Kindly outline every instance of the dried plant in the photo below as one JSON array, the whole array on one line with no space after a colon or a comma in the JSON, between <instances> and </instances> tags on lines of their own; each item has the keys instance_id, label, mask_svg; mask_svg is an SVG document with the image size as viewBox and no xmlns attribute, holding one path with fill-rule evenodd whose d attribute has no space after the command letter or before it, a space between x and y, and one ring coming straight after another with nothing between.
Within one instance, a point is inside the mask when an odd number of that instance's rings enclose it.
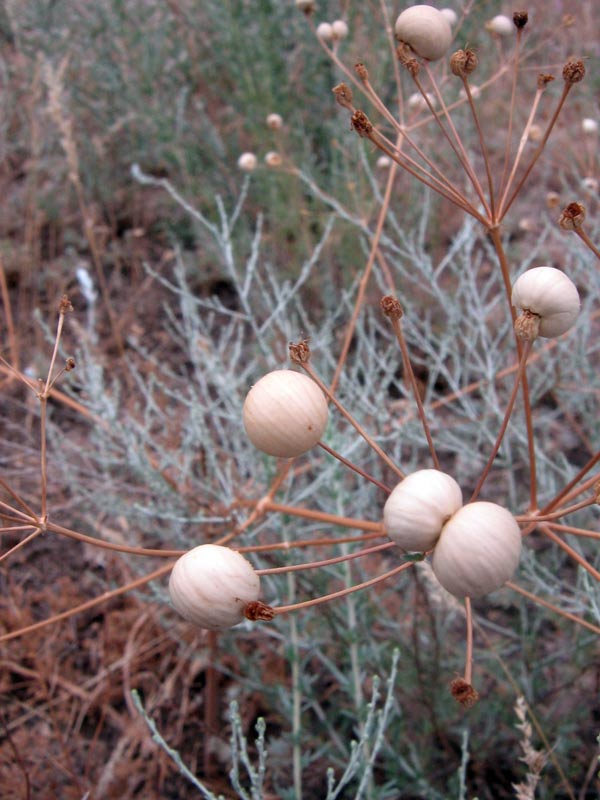
<instances>
[{"instance_id":1,"label":"dried plant","mask_svg":"<svg viewBox=\"0 0 600 800\"><path fill-rule=\"evenodd\" d=\"M425 758L414 740L395 746L424 707L425 730L452 752L448 723L458 713L481 714L482 725L501 727L502 694L515 691L527 779L513 786L517 798L533 798L548 758L558 791L574 799L582 774L566 768L558 745L535 751L521 683L538 682L546 658L573 676L569 640L588 671L600 628L598 537L597 359L598 227L577 199L550 214L531 187L546 158L573 144L559 126L576 118L570 106L587 71L584 58L568 56L557 70L560 53L533 30L525 12L514 14L510 45L495 23L490 48L468 46L465 33L478 9L465 6L452 35L459 48L442 59L401 24L396 41L388 7L380 3L378 17L393 82L383 85L380 66L343 56L352 43L352 19L319 24L313 4L300 5L336 81L332 94L340 109L339 160L354 191L334 191L286 145L285 116L266 113L269 147L264 168L248 149L236 160L242 175L238 196L197 205L176 182L135 164L130 171L144 197L166 197L182 212L230 293L198 292L199 270L188 252L175 244L166 263L144 264L145 280L161 290L163 331L151 330L142 317L125 335L114 311L84 190L74 130L64 93L67 60L43 73L104 303L119 368L106 358L90 312L87 329L73 319L67 335L62 331L69 300L62 301L47 377L39 386L22 372L15 357L2 361L3 374L35 394L40 406L39 504L30 502L1 475L3 533L19 540L0 556L5 564L44 533L132 557L165 560L158 568L131 567L131 579L49 617L12 626L0 636L4 646L144 586L184 644L190 629L173 618L164 581L177 559L203 543L236 550L263 586L260 599L236 590L237 572L218 574L220 592L199 592L214 575L180 569L191 585L178 589L176 608L216 630L200 637L205 652L204 747L196 771L187 766L182 720L177 743L153 723L161 706L135 700L158 743L204 798L220 793L210 735L220 725L216 673L235 673L233 700L254 698L261 719L276 707L275 726L287 718L292 735L267 778L264 722L257 727L258 768L252 765L240 716L233 705L230 779L237 797L393 797L403 790L440 798L437 753ZM316 239L308 256L289 273L272 264L269 226L262 212L246 218L255 183L279 180L320 208ZM406 478L428 470L444 474L458 487L458 499L447 486L408 495L419 509L410 537L429 531L427 543L406 545ZM46 420L49 399L67 404L90 424L85 450ZM48 444L54 469L69 493L61 510L80 522L64 526L48 500ZM461 763L439 768L461 798L470 779L465 736ZM294 413L277 369L290 364L312 389L293 389ZM241 418L250 385L275 372L275 388L268 388ZM368 684L383 661L390 676L383 708L377 713L377 684ZM500 796L492 780L471 778L481 800ZM87 271L78 281L92 312L97 298ZM356 244L351 262L336 256L347 230ZM62 351L73 378L66 383L54 364ZM582 168L589 179L596 163L583 125L589 153ZM394 687L405 658L410 664L406 686ZM392 525L385 514L392 497L401 498ZM460 673L454 652L462 639L465 659ZM509 108L501 125L494 111L498 100ZM186 19L186 4L172 3L176 19ZM328 710L328 684L342 709ZM216 607L193 609L198 594ZM533 61L545 57L532 87ZM332 745L322 744L318 726L323 726ZM6 290L2 294L7 320L11 319ZM533 223L534 238L518 241ZM448 22L436 33L445 41Z\"/></svg>"}]
</instances>

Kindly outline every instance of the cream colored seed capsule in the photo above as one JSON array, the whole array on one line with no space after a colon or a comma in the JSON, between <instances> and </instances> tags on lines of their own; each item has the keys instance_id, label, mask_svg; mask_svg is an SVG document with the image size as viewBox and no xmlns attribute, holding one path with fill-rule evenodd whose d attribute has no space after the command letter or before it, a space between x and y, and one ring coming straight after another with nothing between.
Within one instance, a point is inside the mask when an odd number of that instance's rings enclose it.
<instances>
[{"instance_id":1,"label":"cream colored seed capsule","mask_svg":"<svg viewBox=\"0 0 600 800\"><path fill-rule=\"evenodd\" d=\"M179 558L172 571L169 582L169 592L174 607L185 619L209 630L217 630L231 627L244 620L244 610L247 603L258 600L260 593L260 579L251 564L239 553L226 547L209 544L205 544L192 549Z\"/></svg>"},{"instance_id":2,"label":"cream colored seed capsule","mask_svg":"<svg viewBox=\"0 0 600 800\"><path fill-rule=\"evenodd\" d=\"M518 524L510 512L496 504L488 502L472 502L460 508L444 526L433 553L432 568L439 582L448 592L457 597L479 597L498 589L512 577L518 566L521 550L521 532Z\"/></svg>"},{"instance_id":3,"label":"cream colored seed capsule","mask_svg":"<svg viewBox=\"0 0 600 800\"><path fill-rule=\"evenodd\" d=\"M258 161L256 155L250 152L245 152L240 155L237 163L240 170L247 172L251 172L255 170L257 166Z\"/></svg>"},{"instance_id":4,"label":"cream colored seed capsule","mask_svg":"<svg viewBox=\"0 0 600 800\"><path fill-rule=\"evenodd\" d=\"M266 118L266 123L268 127L272 130L281 130L283 123L283 119L281 115L277 113L270 113Z\"/></svg>"},{"instance_id":5,"label":"cream colored seed capsule","mask_svg":"<svg viewBox=\"0 0 600 800\"><path fill-rule=\"evenodd\" d=\"M278 152L274 151L270 151L265 154L264 161L267 166L271 168L276 168L282 165L283 161L282 156Z\"/></svg>"},{"instance_id":6,"label":"cream colored seed capsule","mask_svg":"<svg viewBox=\"0 0 600 800\"><path fill-rule=\"evenodd\" d=\"M248 436L254 445L263 452L273 456L291 458L305 453L319 441L327 424L328 416L328 408L324 394L314 381L304 374L290 370L276 370L265 375L252 387L246 398L243 408L243 423Z\"/></svg>"},{"instance_id":7,"label":"cream colored seed capsule","mask_svg":"<svg viewBox=\"0 0 600 800\"><path fill-rule=\"evenodd\" d=\"M598 133L598 128L599 128L597 120L590 118L584 118L581 123L582 130L584 134L589 135L594 135Z\"/></svg>"},{"instance_id":8,"label":"cream colored seed capsule","mask_svg":"<svg viewBox=\"0 0 600 800\"><path fill-rule=\"evenodd\" d=\"M440 10L441 14L446 17L446 18L452 27L457 23L458 19L458 15L453 9L449 8L444 8Z\"/></svg>"},{"instance_id":9,"label":"cream colored seed capsule","mask_svg":"<svg viewBox=\"0 0 600 800\"><path fill-rule=\"evenodd\" d=\"M561 335L571 328L577 318L580 308L580 301L577 289L571 280L560 270L546 265L526 270L515 282L512 289L511 304L515 307L539 317L539 336L553 338Z\"/></svg>"},{"instance_id":10,"label":"cream colored seed capsule","mask_svg":"<svg viewBox=\"0 0 600 800\"><path fill-rule=\"evenodd\" d=\"M507 15L497 15L488 21L485 26L488 31L499 36L507 36L515 32L515 26L512 20Z\"/></svg>"},{"instance_id":11,"label":"cream colored seed capsule","mask_svg":"<svg viewBox=\"0 0 600 800\"><path fill-rule=\"evenodd\" d=\"M316 31L317 37L323 41L328 42L332 41L334 37L333 33L333 29L331 24L326 22L322 22L317 26Z\"/></svg>"},{"instance_id":12,"label":"cream colored seed capsule","mask_svg":"<svg viewBox=\"0 0 600 800\"><path fill-rule=\"evenodd\" d=\"M336 40L340 40L346 38L348 35L349 31L347 23L343 20L337 20L334 21L331 25L333 38Z\"/></svg>"},{"instance_id":13,"label":"cream colored seed capsule","mask_svg":"<svg viewBox=\"0 0 600 800\"><path fill-rule=\"evenodd\" d=\"M387 535L403 549L410 552L423 552L432 548L439 537L444 524L462 505L462 493L458 484L450 475L434 469L423 469L410 474L399 483L390 494L385 504L383 512L384 529Z\"/></svg>"},{"instance_id":14,"label":"cream colored seed capsule","mask_svg":"<svg viewBox=\"0 0 600 800\"><path fill-rule=\"evenodd\" d=\"M452 39L452 33L451 26L446 16L436 9L428 5L415 5L404 10L397 18L395 24L395 35L398 40L409 45L415 53L425 59L432 61L440 59L448 52Z\"/></svg>"}]
</instances>

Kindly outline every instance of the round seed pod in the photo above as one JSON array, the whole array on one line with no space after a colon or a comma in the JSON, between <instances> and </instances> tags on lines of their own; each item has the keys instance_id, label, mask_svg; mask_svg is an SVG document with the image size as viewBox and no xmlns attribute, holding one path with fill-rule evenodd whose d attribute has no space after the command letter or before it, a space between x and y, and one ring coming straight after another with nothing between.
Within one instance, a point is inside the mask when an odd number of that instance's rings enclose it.
<instances>
[{"instance_id":1,"label":"round seed pod","mask_svg":"<svg viewBox=\"0 0 600 800\"><path fill-rule=\"evenodd\" d=\"M565 333L574 323L580 311L580 301L577 289L571 280L561 270L548 266L540 266L526 271L515 282L512 289L511 303L514 307L533 314L539 317L539 336L553 338Z\"/></svg>"},{"instance_id":2,"label":"round seed pod","mask_svg":"<svg viewBox=\"0 0 600 800\"><path fill-rule=\"evenodd\" d=\"M519 562L521 550L521 534L519 526L512 514L501 506L488 502L474 502L461 507L444 526L433 552L432 568L440 584L455 597L479 597L498 589L513 576Z\"/></svg>"},{"instance_id":3,"label":"round seed pod","mask_svg":"<svg viewBox=\"0 0 600 800\"><path fill-rule=\"evenodd\" d=\"M395 24L395 35L398 40L409 45L416 54L427 60L434 61L443 57L447 52L452 40L452 32L450 23L445 15L438 10L428 5L415 5L404 10L397 18Z\"/></svg>"},{"instance_id":4,"label":"round seed pod","mask_svg":"<svg viewBox=\"0 0 600 800\"><path fill-rule=\"evenodd\" d=\"M333 39L338 40L345 39L348 35L349 31L347 23L343 20L339 19L331 23Z\"/></svg>"},{"instance_id":5,"label":"round seed pod","mask_svg":"<svg viewBox=\"0 0 600 800\"><path fill-rule=\"evenodd\" d=\"M267 166L271 168L276 168L282 166L283 160L281 154L276 151L268 151L264 157L264 161Z\"/></svg>"},{"instance_id":6,"label":"round seed pod","mask_svg":"<svg viewBox=\"0 0 600 800\"><path fill-rule=\"evenodd\" d=\"M388 497L383 510L383 521L386 534L405 551L421 552L431 549L439 537L445 523L462 505L462 493L458 484L450 475L434 469L423 469L410 474L397 485Z\"/></svg>"},{"instance_id":7,"label":"round seed pod","mask_svg":"<svg viewBox=\"0 0 600 800\"><path fill-rule=\"evenodd\" d=\"M497 15L484 24L488 31L499 36L507 36L513 34L515 31L515 26L512 20L507 15Z\"/></svg>"},{"instance_id":8,"label":"round seed pod","mask_svg":"<svg viewBox=\"0 0 600 800\"><path fill-rule=\"evenodd\" d=\"M247 435L255 446L263 452L273 456L291 458L305 453L319 441L327 424L328 416L328 408L324 394L315 382L305 374L289 370L276 370L265 375L251 388L245 400L243 408L243 422Z\"/></svg>"},{"instance_id":9,"label":"round seed pod","mask_svg":"<svg viewBox=\"0 0 600 800\"><path fill-rule=\"evenodd\" d=\"M283 125L283 119L281 115L277 113L269 113L266 118L266 123L268 127L272 130L280 130Z\"/></svg>"},{"instance_id":10,"label":"round seed pod","mask_svg":"<svg viewBox=\"0 0 600 800\"><path fill-rule=\"evenodd\" d=\"M446 18L452 27L457 23L458 19L458 15L453 9L449 8L444 8L440 10L440 13L446 17Z\"/></svg>"},{"instance_id":11,"label":"round seed pod","mask_svg":"<svg viewBox=\"0 0 600 800\"><path fill-rule=\"evenodd\" d=\"M328 42L332 41L334 37L332 25L327 22L323 22L318 25L316 29L316 33L317 37L323 41Z\"/></svg>"},{"instance_id":12,"label":"round seed pod","mask_svg":"<svg viewBox=\"0 0 600 800\"><path fill-rule=\"evenodd\" d=\"M240 170L247 172L251 172L255 170L257 166L258 162L257 158L255 154L250 152L245 152L240 155L237 163Z\"/></svg>"},{"instance_id":13,"label":"round seed pod","mask_svg":"<svg viewBox=\"0 0 600 800\"><path fill-rule=\"evenodd\" d=\"M258 600L260 592L260 579L251 564L239 553L227 547L210 544L205 544L194 548L179 558L170 574L169 591L172 603L176 610L187 620L209 630L218 630L231 627L244 620L244 610L247 603Z\"/></svg>"}]
</instances>

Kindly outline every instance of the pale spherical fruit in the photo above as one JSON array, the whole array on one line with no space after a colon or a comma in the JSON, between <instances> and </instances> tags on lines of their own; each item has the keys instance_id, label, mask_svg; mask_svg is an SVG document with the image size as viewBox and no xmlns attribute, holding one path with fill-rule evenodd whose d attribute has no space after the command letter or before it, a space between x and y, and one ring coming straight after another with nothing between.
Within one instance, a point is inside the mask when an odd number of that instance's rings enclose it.
<instances>
[{"instance_id":1,"label":"pale spherical fruit","mask_svg":"<svg viewBox=\"0 0 600 800\"><path fill-rule=\"evenodd\" d=\"M499 36L507 36L513 34L515 31L515 26L512 20L507 15L497 15L488 21L485 25L488 31Z\"/></svg>"},{"instance_id":2,"label":"pale spherical fruit","mask_svg":"<svg viewBox=\"0 0 600 800\"><path fill-rule=\"evenodd\" d=\"M250 152L245 152L240 155L238 159L238 167L243 171L247 172L251 172L256 169L258 162L257 158L255 154Z\"/></svg>"},{"instance_id":3,"label":"pale spherical fruit","mask_svg":"<svg viewBox=\"0 0 600 800\"><path fill-rule=\"evenodd\" d=\"M169 592L174 607L185 619L209 630L218 630L231 627L244 620L244 610L247 603L258 600L260 592L260 579L251 564L239 553L226 547L209 544L205 544L192 549L179 558L172 571L169 582Z\"/></svg>"},{"instance_id":4,"label":"pale spherical fruit","mask_svg":"<svg viewBox=\"0 0 600 800\"><path fill-rule=\"evenodd\" d=\"M333 40L334 37L332 25L327 22L322 22L317 26L316 31L317 37L323 41L329 42Z\"/></svg>"},{"instance_id":5,"label":"pale spherical fruit","mask_svg":"<svg viewBox=\"0 0 600 800\"><path fill-rule=\"evenodd\" d=\"M404 10L397 18L395 24L395 34L397 39L409 45L416 54L427 60L434 61L443 57L449 49L452 39L452 29L447 17L438 10L428 5L415 5Z\"/></svg>"},{"instance_id":6,"label":"pale spherical fruit","mask_svg":"<svg viewBox=\"0 0 600 800\"><path fill-rule=\"evenodd\" d=\"M432 548L440 535L444 524L462 505L462 493L458 484L450 475L434 469L425 469L414 472L402 480L393 490L386 501L383 512L384 528L387 535L403 549L407 551L422 552Z\"/></svg>"},{"instance_id":7,"label":"pale spherical fruit","mask_svg":"<svg viewBox=\"0 0 600 800\"><path fill-rule=\"evenodd\" d=\"M273 456L291 458L305 453L319 441L325 429L328 419L328 407L324 394L316 383L306 375L292 370L276 370L265 375L252 387L247 396L243 408L243 423L248 436L254 445L263 452Z\"/></svg>"},{"instance_id":8,"label":"pale spherical fruit","mask_svg":"<svg viewBox=\"0 0 600 800\"><path fill-rule=\"evenodd\" d=\"M334 21L331 25L333 38L338 40L346 38L348 35L349 31L347 23L343 20L338 19Z\"/></svg>"},{"instance_id":9,"label":"pale spherical fruit","mask_svg":"<svg viewBox=\"0 0 600 800\"><path fill-rule=\"evenodd\" d=\"M458 20L458 15L453 9L449 8L444 8L440 10L441 14L446 17L451 26L455 25Z\"/></svg>"},{"instance_id":10,"label":"pale spherical fruit","mask_svg":"<svg viewBox=\"0 0 600 800\"><path fill-rule=\"evenodd\" d=\"M539 335L546 338L551 338L559 336L571 328L577 318L580 308L580 301L577 289L565 273L555 268L547 266L541 266L526 270L515 282L512 289L511 303L516 308L531 312L540 317Z\"/></svg>"},{"instance_id":11,"label":"pale spherical fruit","mask_svg":"<svg viewBox=\"0 0 600 800\"><path fill-rule=\"evenodd\" d=\"M270 113L266 118L266 123L268 127L272 130L280 130L283 125L283 119L281 115L277 113Z\"/></svg>"},{"instance_id":12,"label":"pale spherical fruit","mask_svg":"<svg viewBox=\"0 0 600 800\"><path fill-rule=\"evenodd\" d=\"M472 502L459 509L444 526L433 552L432 568L440 584L455 597L479 597L498 589L513 576L519 562L521 550L521 534L519 526L512 514L501 506L488 502Z\"/></svg>"}]
</instances>

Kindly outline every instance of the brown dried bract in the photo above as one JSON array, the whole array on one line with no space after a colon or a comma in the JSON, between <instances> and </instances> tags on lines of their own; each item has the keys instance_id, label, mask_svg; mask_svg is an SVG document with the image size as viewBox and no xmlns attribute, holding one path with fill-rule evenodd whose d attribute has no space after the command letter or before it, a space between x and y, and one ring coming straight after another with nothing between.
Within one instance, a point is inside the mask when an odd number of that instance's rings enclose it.
<instances>
[{"instance_id":1,"label":"brown dried bract","mask_svg":"<svg viewBox=\"0 0 600 800\"><path fill-rule=\"evenodd\" d=\"M459 77L464 78L471 74L477 67L478 63L478 59L474 50L470 49L459 49L453 53L450 59L450 65L452 73Z\"/></svg>"},{"instance_id":2,"label":"brown dried bract","mask_svg":"<svg viewBox=\"0 0 600 800\"><path fill-rule=\"evenodd\" d=\"M562 73L564 81L569 84L573 84L582 81L585 75L585 66L582 60L578 59L569 59L563 68L563 72Z\"/></svg>"},{"instance_id":3,"label":"brown dried bract","mask_svg":"<svg viewBox=\"0 0 600 800\"><path fill-rule=\"evenodd\" d=\"M244 609L244 615L248 620L255 621L269 621L273 619L275 615L274 609L261 601L252 601L247 603Z\"/></svg>"},{"instance_id":4,"label":"brown dried bract","mask_svg":"<svg viewBox=\"0 0 600 800\"><path fill-rule=\"evenodd\" d=\"M369 81L369 74L367 69L363 62L357 62L354 68L356 73L358 77L361 81Z\"/></svg>"},{"instance_id":5,"label":"brown dried bract","mask_svg":"<svg viewBox=\"0 0 600 800\"><path fill-rule=\"evenodd\" d=\"M387 295L383 297L380 302L381 309L384 315L389 318L395 320L399 320L403 315L403 310L399 301L395 297Z\"/></svg>"},{"instance_id":6,"label":"brown dried bract","mask_svg":"<svg viewBox=\"0 0 600 800\"><path fill-rule=\"evenodd\" d=\"M452 681L450 686L452 695L464 708L471 708L477 701L479 697L478 693L471 684L467 683L463 678L457 678Z\"/></svg>"},{"instance_id":7,"label":"brown dried bract","mask_svg":"<svg viewBox=\"0 0 600 800\"><path fill-rule=\"evenodd\" d=\"M581 227L586 217L585 207L580 203L576 202L572 202L564 208L558 220L559 227L564 230L572 231Z\"/></svg>"},{"instance_id":8,"label":"brown dried bract","mask_svg":"<svg viewBox=\"0 0 600 800\"><path fill-rule=\"evenodd\" d=\"M416 59L412 50L406 43L400 42L395 50L400 64L406 68L413 77L416 77L420 69L420 65L417 59Z\"/></svg>"},{"instance_id":9,"label":"brown dried bract","mask_svg":"<svg viewBox=\"0 0 600 800\"><path fill-rule=\"evenodd\" d=\"M71 357L70 357L66 359L65 367L65 371L70 371L74 369L76 365L75 359Z\"/></svg>"},{"instance_id":10,"label":"brown dried bract","mask_svg":"<svg viewBox=\"0 0 600 800\"><path fill-rule=\"evenodd\" d=\"M527 309L525 309L515 321L514 326L514 331L518 338L524 341L535 341L539 335L539 329L541 321L541 317Z\"/></svg>"},{"instance_id":11,"label":"brown dried bract","mask_svg":"<svg viewBox=\"0 0 600 800\"><path fill-rule=\"evenodd\" d=\"M351 127L362 137L370 138L373 131L373 126L366 114L360 110L355 110L351 119Z\"/></svg>"},{"instance_id":12,"label":"brown dried bract","mask_svg":"<svg viewBox=\"0 0 600 800\"><path fill-rule=\"evenodd\" d=\"M311 353L308 339L303 339L295 343L289 343L289 349L290 359L295 363L299 364L308 363L311 357Z\"/></svg>"},{"instance_id":13,"label":"brown dried bract","mask_svg":"<svg viewBox=\"0 0 600 800\"><path fill-rule=\"evenodd\" d=\"M59 309L59 314L64 315L69 312L73 311L73 307L71 302L67 295L63 295L60 302Z\"/></svg>"},{"instance_id":14,"label":"brown dried bract","mask_svg":"<svg viewBox=\"0 0 600 800\"><path fill-rule=\"evenodd\" d=\"M513 13L513 21L517 29L523 29L528 21L528 11L518 11Z\"/></svg>"},{"instance_id":15,"label":"brown dried bract","mask_svg":"<svg viewBox=\"0 0 600 800\"><path fill-rule=\"evenodd\" d=\"M539 73L537 81L537 89L541 89L545 88L547 84L555 79L553 75L546 73Z\"/></svg>"},{"instance_id":16,"label":"brown dried bract","mask_svg":"<svg viewBox=\"0 0 600 800\"><path fill-rule=\"evenodd\" d=\"M332 91L334 94L339 105L353 111L353 94L351 88L343 82L333 87Z\"/></svg>"}]
</instances>

